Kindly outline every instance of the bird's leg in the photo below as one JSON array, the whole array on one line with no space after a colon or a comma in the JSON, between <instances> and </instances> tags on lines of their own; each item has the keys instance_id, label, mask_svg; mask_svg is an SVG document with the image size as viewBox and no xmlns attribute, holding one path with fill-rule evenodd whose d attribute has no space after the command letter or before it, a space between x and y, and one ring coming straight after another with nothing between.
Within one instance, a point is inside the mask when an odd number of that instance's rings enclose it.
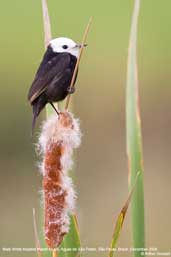
<instances>
[{"instance_id":1,"label":"bird's leg","mask_svg":"<svg viewBox=\"0 0 171 257\"><path fill-rule=\"evenodd\" d=\"M50 104L57 114L58 116L59 114L59 112L58 111L52 102L50 102Z\"/></svg>"},{"instance_id":2,"label":"bird's leg","mask_svg":"<svg viewBox=\"0 0 171 257\"><path fill-rule=\"evenodd\" d=\"M74 87L70 87L67 89L68 93L69 94L73 94L75 91L75 87L73 86Z\"/></svg>"}]
</instances>

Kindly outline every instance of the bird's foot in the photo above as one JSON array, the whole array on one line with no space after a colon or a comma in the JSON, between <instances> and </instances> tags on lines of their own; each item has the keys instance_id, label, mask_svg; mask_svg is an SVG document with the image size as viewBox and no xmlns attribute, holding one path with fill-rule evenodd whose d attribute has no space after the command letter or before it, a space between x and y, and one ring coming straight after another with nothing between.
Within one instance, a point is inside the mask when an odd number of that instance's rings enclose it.
<instances>
[{"instance_id":1,"label":"bird's foot","mask_svg":"<svg viewBox=\"0 0 171 257\"><path fill-rule=\"evenodd\" d=\"M67 89L68 93L69 94L73 94L75 91L75 87L70 87Z\"/></svg>"}]
</instances>

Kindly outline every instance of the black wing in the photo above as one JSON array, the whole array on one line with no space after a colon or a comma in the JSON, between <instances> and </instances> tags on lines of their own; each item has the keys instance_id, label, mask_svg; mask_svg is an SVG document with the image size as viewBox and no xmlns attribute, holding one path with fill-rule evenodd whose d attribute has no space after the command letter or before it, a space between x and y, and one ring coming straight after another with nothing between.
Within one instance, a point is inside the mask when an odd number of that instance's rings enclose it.
<instances>
[{"instance_id":1,"label":"black wing","mask_svg":"<svg viewBox=\"0 0 171 257\"><path fill-rule=\"evenodd\" d=\"M41 63L39 68L36 74L28 94L28 99L32 105L34 100L42 94L46 89L49 84L50 84L54 77L57 81L61 79L65 70L70 64L70 54L66 53L61 53L59 54L55 53L51 53L49 57L49 53L46 52Z\"/></svg>"}]
</instances>

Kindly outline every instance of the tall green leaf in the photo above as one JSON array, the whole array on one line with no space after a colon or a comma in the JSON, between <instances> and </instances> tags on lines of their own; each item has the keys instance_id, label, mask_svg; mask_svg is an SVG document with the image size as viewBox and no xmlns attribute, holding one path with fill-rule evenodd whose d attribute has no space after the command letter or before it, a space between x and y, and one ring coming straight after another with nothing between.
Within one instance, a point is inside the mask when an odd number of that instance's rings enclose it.
<instances>
[{"instance_id":1,"label":"tall green leaf","mask_svg":"<svg viewBox=\"0 0 171 257\"><path fill-rule=\"evenodd\" d=\"M140 7L140 0L135 0L132 22L131 27L129 47L128 60L127 80L126 101L126 118L127 136L127 150L129 170L129 189L131 190L136 178L138 172L140 172L139 178L132 198L131 205L132 230L133 242L133 247L138 248L145 248L145 241L144 208L144 197L143 174L144 169L143 164L142 142L141 129L141 123L139 107L138 79L137 74L137 60L136 55L137 33L137 29L138 19ZM135 251L135 257L142 256L140 251Z\"/></svg>"}]
</instances>

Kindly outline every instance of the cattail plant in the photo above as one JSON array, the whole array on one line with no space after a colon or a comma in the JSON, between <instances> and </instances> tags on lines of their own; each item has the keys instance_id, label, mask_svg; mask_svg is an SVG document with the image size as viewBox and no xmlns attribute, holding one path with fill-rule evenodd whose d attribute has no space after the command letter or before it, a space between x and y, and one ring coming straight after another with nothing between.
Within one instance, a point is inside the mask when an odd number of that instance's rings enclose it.
<instances>
[{"instance_id":1,"label":"cattail plant","mask_svg":"<svg viewBox=\"0 0 171 257\"><path fill-rule=\"evenodd\" d=\"M41 134L39 140L40 147L43 154L43 160L42 167L43 181L42 185L44 197L44 214L45 218L44 225L44 229L45 239L48 247L53 248L58 247L61 243L65 234L69 232L70 216L74 210L75 194L72 183L72 179L69 177L68 172L72 167L72 158L73 149L78 147L80 144L80 138L81 134L79 128L79 121L73 118L72 114L68 112L60 112L59 117L56 115L51 116L43 125Z\"/></svg>"}]
</instances>

